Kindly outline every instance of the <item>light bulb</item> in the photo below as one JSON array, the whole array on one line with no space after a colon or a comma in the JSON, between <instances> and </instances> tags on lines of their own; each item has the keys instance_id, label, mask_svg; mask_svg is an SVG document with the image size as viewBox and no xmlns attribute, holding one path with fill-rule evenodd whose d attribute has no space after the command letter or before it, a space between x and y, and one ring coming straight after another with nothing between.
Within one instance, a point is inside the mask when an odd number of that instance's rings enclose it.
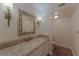
<instances>
[{"instance_id":1,"label":"light bulb","mask_svg":"<svg viewBox=\"0 0 79 59\"><path fill-rule=\"evenodd\" d=\"M38 20L42 20L42 17L38 17Z\"/></svg>"},{"instance_id":2,"label":"light bulb","mask_svg":"<svg viewBox=\"0 0 79 59\"><path fill-rule=\"evenodd\" d=\"M60 16L57 15L55 15L54 18L56 19Z\"/></svg>"}]
</instances>

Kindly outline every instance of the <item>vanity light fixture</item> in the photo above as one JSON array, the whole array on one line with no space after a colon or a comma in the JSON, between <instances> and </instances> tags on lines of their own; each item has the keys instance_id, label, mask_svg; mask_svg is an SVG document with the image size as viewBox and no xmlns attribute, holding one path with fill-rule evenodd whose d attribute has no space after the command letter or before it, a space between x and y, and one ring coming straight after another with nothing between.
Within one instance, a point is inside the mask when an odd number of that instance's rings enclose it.
<instances>
[{"instance_id":1,"label":"vanity light fixture","mask_svg":"<svg viewBox=\"0 0 79 59\"><path fill-rule=\"evenodd\" d=\"M6 18L8 23L8 28L10 25L10 21L12 17L11 16L11 11L13 7L14 6L10 3L3 3L4 13L5 20Z\"/></svg>"},{"instance_id":2,"label":"vanity light fixture","mask_svg":"<svg viewBox=\"0 0 79 59\"><path fill-rule=\"evenodd\" d=\"M39 27L42 19L42 17L38 17L37 20L37 27Z\"/></svg>"},{"instance_id":3,"label":"vanity light fixture","mask_svg":"<svg viewBox=\"0 0 79 59\"><path fill-rule=\"evenodd\" d=\"M11 3L3 3L3 5L5 8L9 8L12 9L13 8L13 4Z\"/></svg>"}]
</instances>

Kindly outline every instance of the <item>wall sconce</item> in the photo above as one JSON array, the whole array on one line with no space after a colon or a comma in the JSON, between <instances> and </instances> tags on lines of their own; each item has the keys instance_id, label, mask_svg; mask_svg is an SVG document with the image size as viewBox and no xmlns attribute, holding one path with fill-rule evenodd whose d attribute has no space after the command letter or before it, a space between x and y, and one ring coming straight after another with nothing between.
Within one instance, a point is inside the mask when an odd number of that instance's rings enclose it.
<instances>
[{"instance_id":1,"label":"wall sconce","mask_svg":"<svg viewBox=\"0 0 79 59\"><path fill-rule=\"evenodd\" d=\"M5 19L7 19L8 23L7 21L8 24L8 28L10 25L10 21L12 17L11 16L11 10L13 6L11 3L5 3L3 4L4 10L4 15Z\"/></svg>"},{"instance_id":2,"label":"wall sconce","mask_svg":"<svg viewBox=\"0 0 79 59\"><path fill-rule=\"evenodd\" d=\"M60 16L56 15L55 14L54 19L58 19L58 17Z\"/></svg>"},{"instance_id":3,"label":"wall sconce","mask_svg":"<svg viewBox=\"0 0 79 59\"><path fill-rule=\"evenodd\" d=\"M38 17L37 22L37 27L39 27L42 19L41 17Z\"/></svg>"},{"instance_id":4,"label":"wall sconce","mask_svg":"<svg viewBox=\"0 0 79 59\"><path fill-rule=\"evenodd\" d=\"M59 17L59 12L55 12L53 17L54 19L58 19Z\"/></svg>"}]
</instances>

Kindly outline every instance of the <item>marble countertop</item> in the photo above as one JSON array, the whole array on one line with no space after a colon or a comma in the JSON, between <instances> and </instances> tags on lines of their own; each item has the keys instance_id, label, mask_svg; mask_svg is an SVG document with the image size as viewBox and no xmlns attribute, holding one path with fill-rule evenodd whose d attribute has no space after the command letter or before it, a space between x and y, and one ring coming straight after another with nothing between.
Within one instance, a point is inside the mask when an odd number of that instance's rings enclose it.
<instances>
[{"instance_id":1,"label":"marble countertop","mask_svg":"<svg viewBox=\"0 0 79 59\"><path fill-rule=\"evenodd\" d=\"M33 50L37 48L46 41L46 38L40 37L39 38L35 38L29 41L21 43L22 44L18 44L7 48L0 50L0 56L21 56L30 54ZM47 37L47 39L48 39L48 38Z\"/></svg>"}]
</instances>

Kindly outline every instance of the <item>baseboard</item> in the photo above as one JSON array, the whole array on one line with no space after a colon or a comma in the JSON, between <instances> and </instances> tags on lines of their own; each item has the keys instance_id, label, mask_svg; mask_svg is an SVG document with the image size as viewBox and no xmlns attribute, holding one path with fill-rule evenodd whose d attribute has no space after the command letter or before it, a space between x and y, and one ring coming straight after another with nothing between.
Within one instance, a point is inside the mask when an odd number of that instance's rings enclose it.
<instances>
[{"instance_id":1,"label":"baseboard","mask_svg":"<svg viewBox=\"0 0 79 59\"><path fill-rule=\"evenodd\" d=\"M74 49L72 47L60 44L53 41L52 44L55 44L62 47L70 49L72 52L73 56L76 56Z\"/></svg>"},{"instance_id":2,"label":"baseboard","mask_svg":"<svg viewBox=\"0 0 79 59\"><path fill-rule=\"evenodd\" d=\"M73 48L71 48L71 49L73 56L76 56L75 52Z\"/></svg>"}]
</instances>

